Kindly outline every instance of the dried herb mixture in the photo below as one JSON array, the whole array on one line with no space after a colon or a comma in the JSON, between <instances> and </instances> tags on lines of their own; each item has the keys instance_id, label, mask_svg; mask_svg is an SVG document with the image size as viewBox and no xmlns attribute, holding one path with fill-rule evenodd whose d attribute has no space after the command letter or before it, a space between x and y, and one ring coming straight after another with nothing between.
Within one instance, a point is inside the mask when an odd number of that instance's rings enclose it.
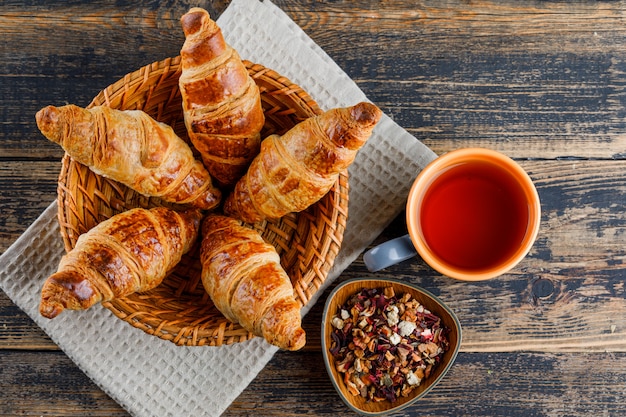
<instances>
[{"instance_id":1,"label":"dried herb mixture","mask_svg":"<svg viewBox=\"0 0 626 417\"><path fill-rule=\"evenodd\" d=\"M449 347L447 336L449 329L443 326L439 317L429 311L408 293L396 296L392 287L365 289L350 297L332 318L333 331L330 352L334 357L337 371L343 375L346 386L353 396L359 395L370 401L377 402L387 400L393 402L402 396L407 396L426 379L440 362L443 354Z\"/></svg>"}]
</instances>

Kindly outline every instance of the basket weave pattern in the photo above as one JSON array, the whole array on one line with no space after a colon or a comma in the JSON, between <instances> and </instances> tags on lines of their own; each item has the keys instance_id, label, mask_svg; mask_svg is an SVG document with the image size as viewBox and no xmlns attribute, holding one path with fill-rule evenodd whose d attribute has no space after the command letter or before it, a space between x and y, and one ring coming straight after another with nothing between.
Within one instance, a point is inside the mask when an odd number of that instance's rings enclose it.
<instances>
[{"instance_id":1,"label":"basket weave pattern","mask_svg":"<svg viewBox=\"0 0 626 417\"><path fill-rule=\"evenodd\" d=\"M160 286L150 291L103 303L117 317L150 334L180 345L202 345L219 346L245 341L254 336L239 325L230 322L216 309L202 286L198 244L185 256L177 267ZM342 173L334 186L324 198L304 212L289 215L275 221L266 221L250 226L259 230L265 240L274 245L281 257L281 262L291 279L298 302L304 306L323 284L341 246L347 218L348 200L348 173ZM58 218L66 251L72 250L79 235L111 216L134 207L148 208L163 205L172 206L157 199L143 196L121 184L96 174L83 165L76 162L66 154L63 158L58 184ZM153 63L127 75L98 94L89 106L103 105L122 110L143 110L159 121L169 124L181 138L188 140L183 117L178 81L180 74L180 58L176 57ZM276 72L261 65L245 61L248 71L259 87L266 120L262 138L274 133L282 134L302 120L321 113L320 109L304 90Z\"/></svg>"}]
</instances>

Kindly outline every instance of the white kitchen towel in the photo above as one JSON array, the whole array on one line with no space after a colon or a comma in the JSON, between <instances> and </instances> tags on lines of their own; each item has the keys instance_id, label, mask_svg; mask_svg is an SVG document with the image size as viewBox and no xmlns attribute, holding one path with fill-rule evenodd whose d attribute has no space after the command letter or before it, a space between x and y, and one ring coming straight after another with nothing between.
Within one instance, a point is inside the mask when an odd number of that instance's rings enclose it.
<instances>
[{"instance_id":1,"label":"white kitchen towel","mask_svg":"<svg viewBox=\"0 0 626 417\"><path fill-rule=\"evenodd\" d=\"M0 258L0 288L45 331L60 348L97 384L133 416L217 416L223 413L272 357L277 349L258 338L242 343L219 347L182 347L147 334L116 318L112 313L98 305L86 311L66 312L53 320L43 319L38 312L40 290L45 279L54 272L64 251L56 216L56 203L53 203ZM259 63L280 73L302 87L324 110L353 105L368 98L358 87L319 46L314 43L286 14L269 1L247 0L234 0L217 20L227 40L246 59ZM341 274L403 209L410 185L419 171L437 155L388 117L384 116L349 170L349 215L342 247L323 289ZM315 299L304 309L307 313Z\"/></svg>"}]
</instances>

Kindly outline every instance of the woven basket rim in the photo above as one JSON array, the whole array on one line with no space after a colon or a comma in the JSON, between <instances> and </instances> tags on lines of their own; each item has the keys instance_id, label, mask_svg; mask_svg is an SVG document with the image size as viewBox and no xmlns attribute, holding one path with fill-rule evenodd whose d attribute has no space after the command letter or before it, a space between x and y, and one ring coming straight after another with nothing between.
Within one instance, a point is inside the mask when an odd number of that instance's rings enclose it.
<instances>
[{"instance_id":1,"label":"woven basket rim","mask_svg":"<svg viewBox=\"0 0 626 417\"><path fill-rule=\"evenodd\" d=\"M348 173L344 170L328 194L319 202L303 212L289 215L277 222L264 222L254 225L279 251L294 286L294 294L301 305L308 304L324 283L342 244L348 213ZM245 341L254 337L251 333L224 318L215 308L207 294L198 296L193 288L200 286L196 262L191 251L186 265L188 276L182 286L190 289L188 298L186 291L162 284L160 290L168 293L155 295L155 290L101 303L118 318L147 333L179 345L198 345L221 346ZM97 175L65 154L58 180L58 219L66 252L73 248L78 236L105 218L135 206L146 207L165 205L157 199L140 196L120 184ZM100 92L87 107L105 105L122 109L144 109L154 117L173 126L179 135L187 140L184 128L177 81L180 74L180 56L152 63L127 74ZM323 112L316 102L303 89L275 71L250 61L243 61L251 76L260 87L266 118L265 138L274 129L286 129L288 125Z\"/></svg>"}]
</instances>

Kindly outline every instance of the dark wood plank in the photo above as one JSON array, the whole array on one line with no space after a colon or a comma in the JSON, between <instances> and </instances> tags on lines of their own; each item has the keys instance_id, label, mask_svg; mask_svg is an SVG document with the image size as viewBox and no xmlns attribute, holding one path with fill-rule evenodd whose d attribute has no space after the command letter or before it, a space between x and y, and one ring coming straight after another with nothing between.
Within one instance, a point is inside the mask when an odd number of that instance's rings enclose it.
<instances>
[{"instance_id":1,"label":"dark wood plank","mask_svg":"<svg viewBox=\"0 0 626 417\"><path fill-rule=\"evenodd\" d=\"M79 417L90 416L125 417L129 414L94 384L63 352L20 351L0 350L0 369L2 369L2 378L0 378L0 390L3 394L0 398L0 414L4 416L31 415L62 416L69 417L74 416Z\"/></svg>"},{"instance_id":2,"label":"dark wood plank","mask_svg":"<svg viewBox=\"0 0 626 417\"><path fill-rule=\"evenodd\" d=\"M578 156L600 158L624 158L624 132L623 87L626 81L623 47L626 35L620 16L621 3L574 3L462 2L424 3L397 2L381 13L370 2L347 6L319 3L284 2L276 2L361 85L366 94L395 120L438 153L468 145L492 147L519 158ZM129 5L115 10L104 1L99 13L73 4L45 7L31 15L16 6L7 8L4 30L8 42L20 42L24 48L0 56L7 66L4 118L17 124L0 143L0 155L17 156L41 144L33 123L33 114L46 104L70 102L85 106L99 90L140 66L178 53L183 39L176 16L186 10L186 2L175 2L171 9L150 1L147 8ZM53 146L45 145L46 155L55 155ZM120 49L132 50L134 54L120 53Z\"/></svg>"},{"instance_id":3,"label":"dark wood plank","mask_svg":"<svg viewBox=\"0 0 626 417\"><path fill-rule=\"evenodd\" d=\"M623 415L626 409L622 396L626 393L623 382L623 375L626 370L626 357L625 353L569 354L541 353L461 353L444 380L425 397L400 415L475 416L525 416L580 415ZM322 415L349 416L353 415L337 395L325 372L321 353L312 352L304 354L278 353L272 361L226 411L223 416L253 415L262 410L263 415Z\"/></svg>"},{"instance_id":4,"label":"dark wood plank","mask_svg":"<svg viewBox=\"0 0 626 417\"><path fill-rule=\"evenodd\" d=\"M622 415L626 410L623 400L623 375L626 371L626 353L568 354L544 353L461 353L445 379L423 399L406 411L423 415L459 416L477 416ZM62 353L48 352L18 352L0 350L0 367L3 371L0 387L4 395L0 397L0 409L4 415L97 416L128 416L126 412L102 392ZM336 394L324 368L321 352L280 352L225 412L223 416L259 415L261 409L264 416L328 415L345 416L353 415Z\"/></svg>"},{"instance_id":5,"label":"dark wood plank","mask_svg":"<svg viewBox=\"0 0 626 417\"><path fill-rule=\"evenodd\" d=\"M368 96L400 124L438 153L469 145L491 147L520 158L573 156L604 158L623 157L625 60L622 46L626 40L626 31L621 18L623 4L602 2L519 2L513 1L425 2L393 2L382 12L371 2L345 7L332 3L321 4L313 10L302 10L301 6L286 2L281 4L307 32L358 83Z\"/></svg>"},{"instance_id":6,"label":"dark wood plank","mask_svg":"<svg viewBox=\"0 0 626 417\"><path fill-rule=\"evenodd\" d=\"M60 105L68 103L86 106L100 90L140 67L178 54L184 38L179 18L196 3L185 1L149 1L124 3L102 0L90 2L88 7L81 1L56 2L40 1L4 1L0 13L0 35L6 45L19 45L19 47L0 48L0 59L3 63L0 73L3 105L0 112L3 127L0 131L0 158L32 158L36 149L36 158L59 157L58 147L50 144L38 133L34 119L35 112L49 104ZM227 1L215 1L204 5L216 19L226 7Z\"/></svg>"},{"instance_id":7,"label":"dark wood plank","mask_svg":"<svg viewBox=\"0 0 626 417\"><path fill-rule=\"evenodd\" d=\"M60 160L48 161L0 161L0 199L2 203L0 222L0 253L3 253L56 198L57 181L61 165Z\"/></svg>"},{"instance_id":8,"label":"dark wood plank","mask_svg":"<svg viewBox=\"0 0 626 417\"><path fill-rule=\"evenodd\" d=\"M30 317L17 307L4 292L0 291L0 352L5 349L14 350L58 350L57 345L48 337L46 333L33 322Z\"/></svg>"}]
</instances>

